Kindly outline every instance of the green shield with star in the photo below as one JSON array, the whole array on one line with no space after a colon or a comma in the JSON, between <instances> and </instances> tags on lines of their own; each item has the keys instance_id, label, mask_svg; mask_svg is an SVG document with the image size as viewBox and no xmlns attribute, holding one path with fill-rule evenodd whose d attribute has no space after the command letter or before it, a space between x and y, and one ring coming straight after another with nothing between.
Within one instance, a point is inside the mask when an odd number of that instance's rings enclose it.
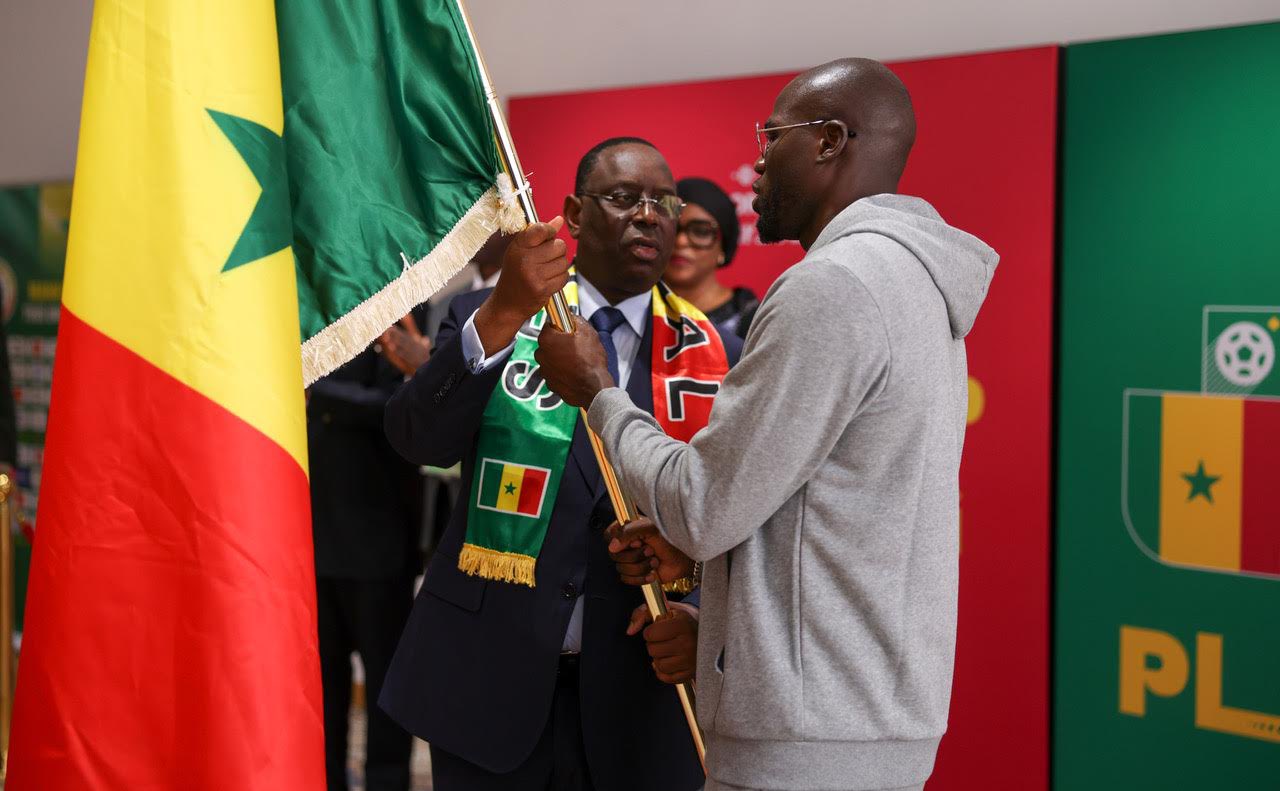
<instances>
[{"instance_id":1,"label":"green shield with star","mask_svg":"<svg viewBox=\"0 0 1280 791\"><path fill-rule=\"evenodd\" d=\"M1274 485L1280 460L1280 398L1238 397L1214 394L1132 390L1125 392L1122 479L1122 507L1126 527L1139 548L1152 559L1171 566L1267 577L1280 577L1280 499Z\"/></svg>"}]
</instances>

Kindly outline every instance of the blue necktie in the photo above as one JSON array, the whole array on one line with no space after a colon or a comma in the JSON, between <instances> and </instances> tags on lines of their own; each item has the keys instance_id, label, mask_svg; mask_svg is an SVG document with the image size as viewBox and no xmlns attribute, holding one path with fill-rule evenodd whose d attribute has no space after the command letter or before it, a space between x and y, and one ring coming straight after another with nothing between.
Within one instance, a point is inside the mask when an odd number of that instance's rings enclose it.
<instances>
[{"instance_id":1,"label":"blue necktie","mask_svg":"<svg viewBox=\"0 0 1280 791\"><path fill-rule=\"evenodd\" d=\"M619 371L618 356L612 333L616 329L624 323L625 318L621 311L611 306L598 308L588 321L597 331L602 345L607 355L607 363L609 371L616 385L621 386Z\"/></svg>"}]
</instances>

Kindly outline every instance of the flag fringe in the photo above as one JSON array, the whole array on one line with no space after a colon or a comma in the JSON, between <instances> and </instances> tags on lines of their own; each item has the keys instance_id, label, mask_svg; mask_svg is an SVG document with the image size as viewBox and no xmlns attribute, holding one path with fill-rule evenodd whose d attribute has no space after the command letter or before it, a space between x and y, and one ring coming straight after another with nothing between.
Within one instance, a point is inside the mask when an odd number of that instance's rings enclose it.
<instances>
[{"instance_id":1,"label":"flag fringe","mask_svg":"<svg viewBox=\"0 0 1280 791\"><path fill-rule=\"evenodd\" d=\"M470 261L496 229L508 234L521 230L526 222L510 178L506 173L498 175L494 187L487 190L428 254L406 267L400 276L301 345L304 388L355 357L386 330L441 288Z\"/></svg>"},{"instance_id":2,"label":"flag fringe","mask_svg":"<svg viewBox=\"0 0 1280 791\"><path fill-rule=\"evenodd\" d=\"M535 573L536 558L528 555L494 550L465 542L459 554L458 569L471 576L480 576L487 579L525 585L535 587Z\"/></svg>"}]
</instances>

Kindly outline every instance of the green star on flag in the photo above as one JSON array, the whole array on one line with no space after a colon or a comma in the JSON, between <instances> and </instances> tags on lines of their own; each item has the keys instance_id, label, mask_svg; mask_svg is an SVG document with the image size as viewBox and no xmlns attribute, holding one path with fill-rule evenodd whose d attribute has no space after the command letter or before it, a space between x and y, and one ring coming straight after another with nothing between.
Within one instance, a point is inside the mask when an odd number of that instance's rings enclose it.
<instances>
[{"instance_id":1,"label":"green star on flag","mask_svg":"<svg viewBox=\"0 0 1280 791\"><path fill-rule=\"evenodd\" d=\"M292 242L291 211L283 138L264 126L243 118L209 109L209 114L243 159L262 188L262 192L241 234L222 269L224 273L242 265L258 260L290 246Z\"/></svg>"},{"instance_id":2,"label":"green star on flag","mask_svg":"<svg viewBox=\"0 0 1280 791\"><path fill-rule=\"evenodd\" d=\"M1201 494L1209 503L1213 503L1211 487L1220 480L1222 476L1211 476L1206 474L1203 460L1201 460L1195 473L1183 473L1181 477L1189 484L1191 488L1187 499L1190 501Z\"/></svg>"}]
</instances>

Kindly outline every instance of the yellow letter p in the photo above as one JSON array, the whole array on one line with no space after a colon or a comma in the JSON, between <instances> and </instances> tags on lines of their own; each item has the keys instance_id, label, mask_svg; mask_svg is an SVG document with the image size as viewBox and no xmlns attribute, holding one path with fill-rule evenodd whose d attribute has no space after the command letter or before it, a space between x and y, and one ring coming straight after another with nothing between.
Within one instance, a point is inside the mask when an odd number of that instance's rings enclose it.
<instances>
[{"instance_id":1,"label":"yellow letter p","mask_svg":"<svg viewBox=\"0 0 1280 791\"><path fill-rule=\"evenodd\" d=\"M1160 631L1122 625L1120 632L1120 712L1136 716L1145 716L1146 691L1165 697L1177 695L1185 688L1189 674L1188 655L1180 642L1170 634ZM1159 660L1159 667L1148 667L1147 658L1153 656Z\"/></svg>"}]
</instances>

